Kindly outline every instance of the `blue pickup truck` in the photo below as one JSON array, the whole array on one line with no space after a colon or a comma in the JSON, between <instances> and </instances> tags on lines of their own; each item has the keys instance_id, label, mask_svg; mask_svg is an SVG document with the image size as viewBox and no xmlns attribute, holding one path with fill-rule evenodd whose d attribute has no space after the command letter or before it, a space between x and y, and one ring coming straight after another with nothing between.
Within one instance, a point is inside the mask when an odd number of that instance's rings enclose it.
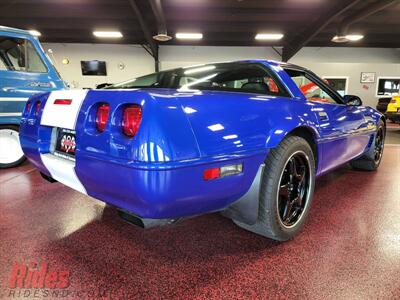
<instances>
[{"instance_id":1,"label":"blue pickup truck","mask_svg":"<svg viewBox=\"0 0 400 300\"><path fill-rule=\"evenodd\" d=\"M6 27L0 26L0 169L16 166L24 161L24 156L19 141L19 125L22 112L29 97L36 93L64 89L66 86L49 58L45 53L37 38L32 35L27 31Z\"/></svg>"}]
</instances>

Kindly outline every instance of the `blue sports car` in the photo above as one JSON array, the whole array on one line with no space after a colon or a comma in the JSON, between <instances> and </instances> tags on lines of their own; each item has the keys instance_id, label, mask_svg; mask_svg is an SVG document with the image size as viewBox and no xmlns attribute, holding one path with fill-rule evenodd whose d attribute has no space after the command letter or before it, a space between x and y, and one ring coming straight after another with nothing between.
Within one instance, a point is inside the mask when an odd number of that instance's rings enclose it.
<instances>
[{"instance_id":1,"label":"blue sports car","mask_svg":"<svg viewBox=\"0 0 400 300\"><path fill-rule=\"evenodd\" d=\"M127 221L145 227L169 224L183 217L219 211L245 229L276 240L283 241L290 239L300 230L310 209L316 177L348 162L356 169L375 171L381 162L385 136L385 118L373 108L363 106L358 96L341 96L311 71L295 65L263 60L251 60L201 65L164 71L137 78L99 90L80 90L58 91L32 96L25 107L21 120L20 139L24 153L47 180L60 182L74 189L117 207L120 215Z\"/></svg>"}]
</instances>

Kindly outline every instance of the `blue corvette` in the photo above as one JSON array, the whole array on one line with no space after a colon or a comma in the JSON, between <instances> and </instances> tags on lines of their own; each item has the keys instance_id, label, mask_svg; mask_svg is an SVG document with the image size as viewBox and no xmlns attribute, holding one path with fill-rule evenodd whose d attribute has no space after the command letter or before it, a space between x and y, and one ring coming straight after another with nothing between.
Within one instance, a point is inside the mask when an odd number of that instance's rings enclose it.
<instances>
[{"instance_id":1,"label":"blue corvette","mask_svg":"<svg viewBox=\"0 0 400 300\"><path fill-rule=\"evenodd\" d=\"M220 63L175 69L152 74L117 84L102 90L81 90L57 91L31 96L23 113L20 128L20 139L24 153L47 180L60 182L74 189L117 207L120 215L132 223L145 227L149 227L171 223L183 217L220 211L241 227L269 238L284 241L293 237L303 225L311 205L316 177L348 162L355 168L363 170L377 170L382 157L386 129L384 117L374 109L364 106L357 96L340 96L312 72L294 65L262 60Z\"/></svg>"}]
</instances>

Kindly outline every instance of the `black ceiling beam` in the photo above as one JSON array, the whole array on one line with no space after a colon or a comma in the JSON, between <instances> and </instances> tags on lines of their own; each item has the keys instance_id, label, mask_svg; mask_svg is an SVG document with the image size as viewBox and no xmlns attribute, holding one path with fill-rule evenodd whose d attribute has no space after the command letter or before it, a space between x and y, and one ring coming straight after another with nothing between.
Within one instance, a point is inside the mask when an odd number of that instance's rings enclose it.
<instances>
[{"instance_id":1,"label":"black ceiling beam","mask_svg":"<svg viewBox=\"0 0 400 300\"><path fill-rule=\"evenodd\" d=\"M338 35L344 35L348 34L348 30L351 25L363 19L384 9L396 3L400 2L399 0L380 0L370 5L369 5L364 9L349 15L344 18L340 24L338 31Z\"/></svg>"},{"instance_id":2,"label":"black ceiling beam","mask_svg":"<svg viewBox=\"0 0 400 300\"><path fill-rule=\"evenodd\" d=\"M153 39L148 26L145 21L143 16L135 0L128 0L129 3L132 9L133 10L142 30L145 38L147 42L153 57L155 61L155 71L158 72L159 70L159 50L158 46Z\"/></svg>"},{"instance_id":3,"label":"black ceiling beam","mask_svg":"<svg viewBox=\"0 0 400 300\"><path fill-rule=\"evenodd\" d=\"M164 12L162 7L161 0L150 0L150 4L153 12L156 18L157 22L158 35L159 34L163 34L167 35L167 31L166 20Z\"/></svg>"},{"instance_id":4,"label":"black ceiling beam","mask_svg":"<svg viewBox=\"0 0 400 300\"><path fill-rule=\"evenodd\" d=\"M352 0L347 2L345 5L341 2L333 7L334 8L325 14L321 15L316 22L312 24L305 30L303 34L296 38L287 42L282 51L282 60L286 62L291 58L304 46L310 41L329 24L332 20L341 15L346 11L353 7L357 4L363 0Z\"/></svg>"}]
</instances>

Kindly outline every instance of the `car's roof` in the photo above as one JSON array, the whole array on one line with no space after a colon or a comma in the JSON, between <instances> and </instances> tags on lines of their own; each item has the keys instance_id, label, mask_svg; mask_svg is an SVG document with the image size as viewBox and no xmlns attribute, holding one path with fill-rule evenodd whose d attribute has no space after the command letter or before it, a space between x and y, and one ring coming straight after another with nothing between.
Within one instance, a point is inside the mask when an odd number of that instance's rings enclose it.
<instances>
[{"instance_id":1,"label":"car's roof","mask_svg":"<svg viewBox=\"0 0 400 300\"><path fill-rule=\"evenodd\" d=\"M267 63L268 65L275 66L279 66L285 68L292 68L302 70L308 70L308 69L294 64L285 62L272 60L264 59L256 59L252 60L244 60L241 62L252 61L252 62Z\"/></svg>"},{"instance_id":2,"label":"car's roof","mask_svg":"<svg viewBox=\"0 0 400 300\"><path fill-rule=\"evenodd\" d=\"M33 35L29 33L29 31L24 30L10 27L2 26L0 26L0 31L6 32L10 32L13 33L27 35L31 36Z\"/></svg>"}]
</instances>

